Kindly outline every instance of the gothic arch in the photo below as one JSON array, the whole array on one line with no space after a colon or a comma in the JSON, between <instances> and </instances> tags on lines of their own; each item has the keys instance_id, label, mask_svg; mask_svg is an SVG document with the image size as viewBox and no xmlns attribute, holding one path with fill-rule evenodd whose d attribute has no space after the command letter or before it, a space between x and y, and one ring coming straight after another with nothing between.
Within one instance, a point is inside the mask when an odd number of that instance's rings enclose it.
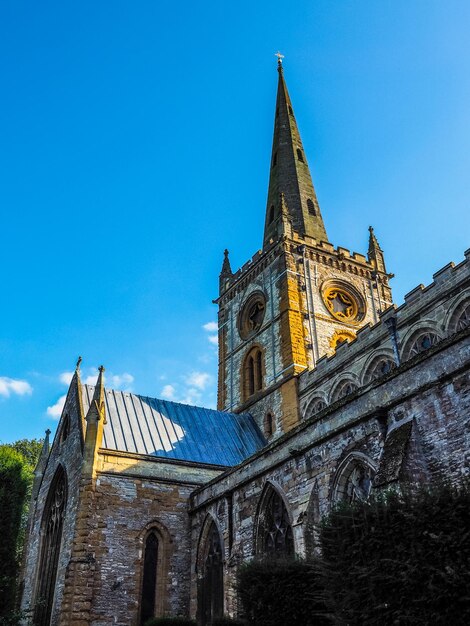
<instances>
[{"instance_id":1,"label":"gothic arch","mask_svg":"<svg viewBox=\"0 0 470 626\"><path fill-rule=\"evenodd\" d=\"M377 464L365 454L358 451L352 451L343 458L338 465L334 475L331 490L331 495L330 499L333 504L345 500L350 502L354 500L363 499L367 499L371 490L373 477L377 471Z\"/></svg>"},{"instance_id":2,"label":"gothic arch","mask_svg":"<svg viewBox=\"0 0 470 626\"><path fill-rule=\"evenodd\" d=\"M444 327L447 335L451 335L462 330L470 325L470 299L468 294L462 294L453 300L449 308L446 317Z\"/></svg>"},{"instance_id":3,"label":"gothic arch","mask_svg":"<svg viewBox=\"0 0 470 626\"><path fill-rule=\"evenodd\" d=\"M310 399L305 410L304 419L309 419L317 414L321 411L328 406L327 399L324 394L317 394L311 399Z\"/></svg>"},{"instance_id":4,"label":"gothic arch","mask_svg":"<svg viewBox=\"0 0 470 626\"><path fill-rule=\"evenodd\" d=\"M242 397L245 402L247 400L259 391L263 389L265 378L265 352L262 346L258 344L253 344L248 350L243 359L241 371L242 391Z\"/></svg>"},{"instance_id":5,"label":"gothic arch","mask_svg":"<svg viewBox=\"0 0 470 626\"><path fill-rule=\"evenodd\" d=\"M375 353L367 360L362 372L362 385L368 384L372 381L385 375L396 367L393 352L386 350L382 350Z\"/></svg>"},{"instance_id":6,"label":"gothic arch","mask_svg":"<svg viewBox=\"0 0 470 626\"><path fill-rule=\"evenodd\" d=\"M317 528L321 518L319 500L319 487L318 482L316 479L312 488L307 507L304 528L304 540L306 553L307 557L312 556L317 548L318 544L318 533Z\"/></svg>"},{"instance_id":7,"label":"gothic arch","mask_svg":"<svg viewBox=\"0 0 470 626\"><path fill-rule=\"evenodd\" d=\"M423 320L411 328L405 336L402 343L403 347L401 351L401 360L405 361L422 352L424 352L431 347L441 341L442 337L441 332L436 323L432 320Z\"/></svg>"},{"instance_id":8,"label":"gothic arch","mask_svg":"<svg viewBox=\"0 0 470 626\"><path fill-rule=\"evenodd\" d=\"M34 623L38 626L49 626L52 614L56 583L58 565L62 542L63 526L67 508L68 488L67 476L64 467L59 463L50 485L42 517L40 536L39 568L37 574L37 584L35 596Z\"/></svg>"},{"instance_id":9,"label":"gothic arch","mask_svg":"<svg viewBox=\"0 0 470 626\"><path fill-rule=\"evenodd\" d=\"M203 626L211 624L214 619L222 617L224 612L224 546L222 534L215 519L209 513L204 521L200 535L197 550L196 565L198 604L197 608L198 622Z\"/></svg>"},{"instance_id":10,"label":"gothic arch","mask_svg":"<svg viewBox=\"0 0 470 626\"><path fill-rule=\"evenodd\" d=\"M331 404L340 399L345 397L349 395L359 388L360 384L359 380L354 375L350 373L340 377L337 381L334 382L330 392L329 399L329 403Z\"/></svg>"},{"instance_id":11,"label":"gothic arch","mask_svg":"<svg viewBox=\"0 0 470 626\"><path fill-rule=\"evenodd\" d=\"M151 520L142 530L137 537L137 543L141 566L138 570L139 574L138 578L139 600L139 624L143 624L151 617L164 615L167 611L168 606L167 580L169 552L172 541L170 534L165 526L159 520Z\"/></svg>"},{"instance_id":12,"label":"gothic arch","mask_svg":"<svg viewBox=\"0 0 470 626\"><path fill-rule=\"evenodd\" d=\"M284 556L293 555L295 552L294 540L292 526L293 523L289 505L285 495L281 489L271 481L267 481L264 487L258 506L255 520L254 535L254 553L261 555Z\"/></svg>"}]
</instances>

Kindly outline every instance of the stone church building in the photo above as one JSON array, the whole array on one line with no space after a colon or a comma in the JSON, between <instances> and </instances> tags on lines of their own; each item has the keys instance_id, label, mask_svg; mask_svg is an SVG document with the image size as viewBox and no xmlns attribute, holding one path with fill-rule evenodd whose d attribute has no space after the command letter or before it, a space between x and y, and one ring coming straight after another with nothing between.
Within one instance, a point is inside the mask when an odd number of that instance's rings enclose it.
<instances>
[{"instance_id":1,"label":"stone church building","mask_svg":"<svg viewBox=\"0 0 470 626\"><path fill-rule=\"evenodd\" d=\"M23 608L32 607L36 626L141 626L150 616L177 615L197 617L200 624L210 624L216 616L238 614L234 584L239 564L258 555L274 553L308 555L314 548L317 522L337 501L368 497L370 492L409 482L428 482L442 478L455 481L469 472L470 362L470 249L458 266L451 263L437 272L429 286L420 285L405 296L404 305L394 306L384 254L371 227L367 256L329 242L280 62L263 248L234 273L226 250L217 298L219 337L218 409L211 410L105 388L102 367L95 387L82 384L78 362L52 446L47 438L35 475L23 575Z\"/></svg>"}]
</instances>

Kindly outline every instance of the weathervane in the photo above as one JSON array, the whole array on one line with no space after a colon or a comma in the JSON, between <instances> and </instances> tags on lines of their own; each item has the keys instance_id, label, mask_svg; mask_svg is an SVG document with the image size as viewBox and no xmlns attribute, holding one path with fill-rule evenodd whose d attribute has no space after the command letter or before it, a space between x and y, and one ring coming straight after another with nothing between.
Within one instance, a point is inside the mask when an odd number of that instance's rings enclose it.
<instances>
[{"instance_id":1,"label":"weathervane","mask_svg":"<svg viewBox=\"0 0 470 626\"><path fill-rule=\"evenodd\" d=\"M279 51L274 55L278 58L278 65L282 65L282 59L284 58L284 54L283 56Z\"/></svg>"}]
</instances>

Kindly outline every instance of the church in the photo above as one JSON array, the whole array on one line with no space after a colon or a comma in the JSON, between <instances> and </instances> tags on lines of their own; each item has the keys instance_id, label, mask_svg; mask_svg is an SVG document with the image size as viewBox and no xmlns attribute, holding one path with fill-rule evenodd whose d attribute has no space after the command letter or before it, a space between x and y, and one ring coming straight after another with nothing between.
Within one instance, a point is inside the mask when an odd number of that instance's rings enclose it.
<instances>
[{"instance_id":1,"label":"church","mask_svg":"<svg viewBox=\"0 0 470 626\"><path fill-rule=\"evenodd\" d=\"M277 94L263 248L235 272L225 251L219 282L218 311L218 410L195 407L105 387L102 367L95 387L81 383L79 359L53 442L47 437L35 473L22 576L22 609L32 609L36 626L142 626L151 616L190 616L205 626L221 615L237 616L236 574L240 564L257 556L274 554L307 556L314 551L318 521L340 500L366 499L371 493L415 482L456 481L469 472L470 362L470 249L459 264L450 263L435 273L431 284L414 288L399 307L394 305L385 256L371 227L367 256L333 244L328 238L279 57Z\"/></svg>"}]
</instances>

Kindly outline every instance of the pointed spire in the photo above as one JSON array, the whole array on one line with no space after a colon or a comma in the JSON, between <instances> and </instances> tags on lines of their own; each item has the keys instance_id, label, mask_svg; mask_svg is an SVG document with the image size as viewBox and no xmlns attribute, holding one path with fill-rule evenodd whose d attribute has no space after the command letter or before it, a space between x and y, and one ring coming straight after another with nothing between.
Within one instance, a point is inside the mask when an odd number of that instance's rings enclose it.
<instances>
[{"instance_id":1,"label":"pointed spire","mask_svg":"<svg viewBox=\"0 0 470 626\"><path fill-rule=\"evenodd\" d=\"M46 466L49 455L50 449L50 436L51 432L49 428L45 432L45 436L43 444L37 465L35 469L34 474L39 473L42 475Z\"/></svg>"},{"instance_id":2,"label":"pointed spire","mask_svg":"<svg viewBox=\"0 0 470 626\"><path fill-rule=\"evenodd\" d=\"M369 261L373 264L376 270L382 272L386 273L385 265L384 256L374 232L373 226L369 226L369 238L368 257Z\"/></svg>"},{"instance_id":3,"label":"pointed spire","mask_svg":"<svg viewBox=\"0 0 470 626\"><path fill-rule=\"evenodd\" d=\"M269 241L276 237L276 221L280 214L280 192L284 193L294 231L302 235L308 235L320 241L328 241L324 225L299 132L293 111L292 105L284 78L282 60L283 56L277 53L278 61L278 72L279 76L269 185L264 236L264 246L268 245Z\"/></svg>"},{"instance_id":4,"label":"pointed spire","mask_svg":"<svg viewBox=\"0 0 470 626\"><path fill-rule=\"evenodd\" d=\"M224 258L220 275L219 276L219 289L221 294L225 290L233 274L230 263L229 256L229 252L226 248L224 251Z\"/></svg>"},{"instance_id":5,"label":"pointed spire","mask_svg":"<svg viewBox=\"0 0 470 626\"><path fill-rule=\"evenodd\" d=\"M279 200L280 206L279 229L279 234L283 236L292 237L292 220L289 214L289 212L285 198L285 194L281 191Z\"/></svg>"},{"instance_id":6,"label":"pointed spire","mask_svg":"<svg viewBox=\"0 0 470 626\"><path fill-rule=\"evenodd\" d=\"M106 423L104 395L104 374L105 368L102 366L99 367L99 374L95 388L93 398L86 417L86 422L97 422L101 420Z\"/></svg>"}]
</instances>

